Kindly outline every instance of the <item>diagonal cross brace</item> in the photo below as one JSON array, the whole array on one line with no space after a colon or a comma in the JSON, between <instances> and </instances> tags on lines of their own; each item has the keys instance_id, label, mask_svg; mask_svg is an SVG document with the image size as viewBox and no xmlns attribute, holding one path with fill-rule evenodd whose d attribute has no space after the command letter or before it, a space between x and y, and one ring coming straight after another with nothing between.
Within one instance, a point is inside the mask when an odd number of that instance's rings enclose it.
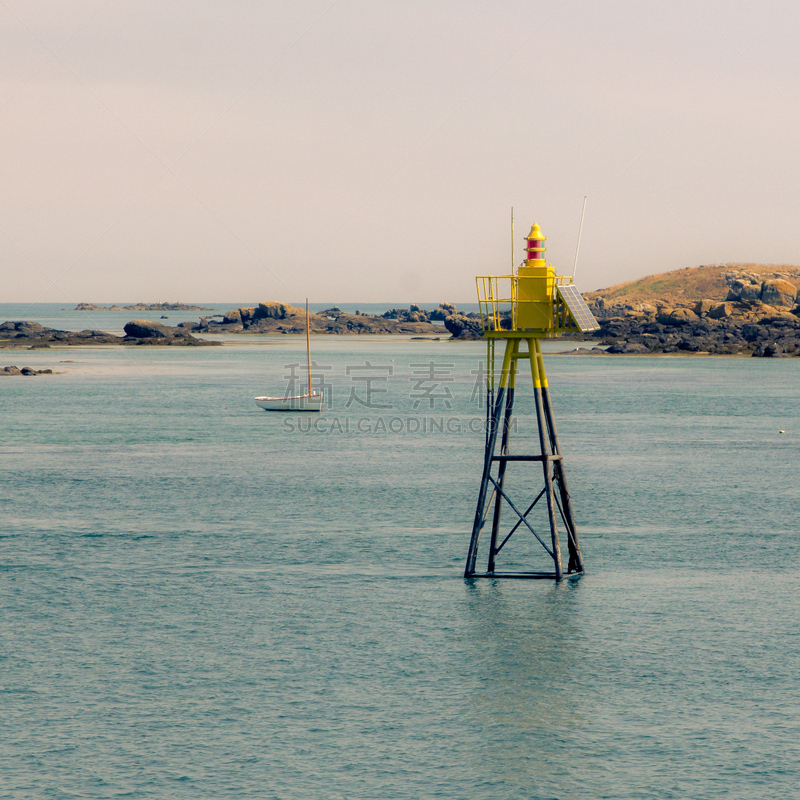
<instances>
[{"instance_id":1,"label":"diagonal cross brace","mask_svg":"<svg viewBox=\"0 0 800 800\"><path fill-rule=\"evenodd\" d=\"M526 518L516 507L507 495L490 474L487 477L495 487L496 491L506 500L512 509L517 515L522 523L524 523L550 556L554 557L553 551L549 549L545 543L535 531Z\"/></svg>"},{"instance_id":2,"label":"diagonal cross brace","mask_svg":"<svg viewBox=\"0 0 800 800\"><path fill-rule=\"evenodd\" d=\"M480 525L479 531L482 531L488 518L495 496L494 490L485 507L485 511L482 517Z\"/></svg>"},{"instance_id":3,"label":"diagonal cross brace","mask_svg":"<svg viewBox=\"0 0 800 800\"><path fill-rule=\"evenodd\" d=\"M504 539L500 546L495 549L495 554L499 553L511 537L516 531L522 523L523 519L520 519L514 526ZM530 505L522 517L527 517L527 516L544 494L547 488L544 488Z\"/></svg>"}]
</instances>

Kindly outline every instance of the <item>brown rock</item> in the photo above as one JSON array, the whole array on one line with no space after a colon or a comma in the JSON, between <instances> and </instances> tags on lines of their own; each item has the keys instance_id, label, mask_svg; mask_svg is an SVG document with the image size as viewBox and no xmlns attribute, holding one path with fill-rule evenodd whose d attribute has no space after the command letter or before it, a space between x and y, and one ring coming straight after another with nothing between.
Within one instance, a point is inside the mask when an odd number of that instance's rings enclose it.
<instances>
[{"instance_id":1,"label":"brown rock","mask_svg":"<svg viewBox=\"0 0 800 800\"><path fill-rule=\"evenodd\" d=\"M723 319L732 315L733 311L733 304L729 302L722 302L724 303L719 303L713 306L708 313L708 316L713 319Z\"/></svg>"},{"instance_id":2,"label":"brown rock","mask_svg":"<svg viewBox=\"0 0 800 800\"><path fill-rule=\"evenodd\" d=\"M615 343L609 347L606 352L610 354L647 354L651 351L643 344L635 342L625 341L627 342Z\"/></svg>"},{"instance_id":3,"label":"brown rock","mask_svg":"<svg viewBox=\"0 0 800 800\"><path fill-rule=\"evenodd\" d=\"M0 329L4 335L13 335L19 338L33 338L40 337L53 330L38 323L29 321L16 321L14 322L4 322Z\"/></svg>"},{"instance_id":4,"label":"brown rock","mask_svg":"<svg viewBox=\"0 0 800 800\"><path fill-rule=\"evenodd\" d=\"M266 318L279 319L284 319L289 316L292 316L304 313L302 309L297 308L285 303L277 302L268 302L266 303L259 303L253 314L253 319L262 319Z\"/></svg>"},{"instance_id":5,"label":"brown rock","mask_svg":"<svg viewBox=\"0 0 800 800\"><path fill-rule=\"evenodd\" d=\"M785 309L774 308L769 306L763 306L753 318L760 324L769 324L780 321L792 323L794 325L798 325L798 319L796 315Z\"/></svg>"},{"instance_id":6,"label":"brown rock","mask_svg":"<svg viewBox=\"0 0 800 800\"><path fill-rule=\"evenodd\" d=\"M669 325L682 325L699 320L698 315L691 310L686 308L670 309L665 309L661 310L657 317L657 321L662 324Z\"/></svg>"},{"instance_id":7,"label":"brown rock","mask_svg":"<svg viewBox=\"0 0 800 800\"><path fill-rule=\"evenodd\" d=\"M764 303L759 303L752 311L752 315L754 319L771 316L779 311L775 307Z\"/></svg>"},{"instance_id":8,"label":"brown rock","mask_svg":"<svg viewBox=\"0 0 800 800\"><path fill-rule=\"evenodd\" d=\"M693 310L696 315L701 316L710 312L712 308L716 305L716 301L708 299L705 299L698 301Z\"/></svg>"},{"instance_id":9,"label":"brown rock","mask_svg":"<svg viewBox=\"0 0 800 800\"><path fill-rule=\"evenodd\" d=\"M440 303L437 309L430 313L430 320L443 321L449 316L457 314L457 308L454 304L444 303Z\"/></svg>"},{"instance_id":10,"label":"brown rock","mask_svg":"<svg viewBox=\"0 0 800 800\"><path fill-rule=\"evenodd\" d=\"M445 323L446 329L452 334L453 338L469 339L472 338L480 338L483 334L482 322L478 319L470 318L462 314L455 314L446 318Z\"/></svg>"},{"instance_id":11,"label":"brown rock","mask_svg":"<svg viewBox=\"0 0 800 800\"><path fill-rule=\"evenodd\" d=\"M769 305L784 308L791 308L794 304L797 293L796 287L791 283L785 280L779 278L765 280L762 286L761 297L762 302Z\"/></svg>"},{"instance_id":12,"label":"brown rock","mask_svg":"<svg viewBox=\"0 0 800 800\"><path fill-rule=\"evenodd\" d=\"M732 280L730 284L729 293L725 300L753 300L760 299L762 287L761 283L751 282L750 278Z\"/></svg>"},{"instance_id":13,"label":"brown rock","mask_svg":"<svg viewBox=\"0 0 800 800\"><path fill-rule=\"evenodd\" d=\"M124 329L125 334L130 337L142 339L165 338L171 338L174 332L166 326L160 323L143 320L134 320L125 324Z\"/></svg>"}]
</instances>

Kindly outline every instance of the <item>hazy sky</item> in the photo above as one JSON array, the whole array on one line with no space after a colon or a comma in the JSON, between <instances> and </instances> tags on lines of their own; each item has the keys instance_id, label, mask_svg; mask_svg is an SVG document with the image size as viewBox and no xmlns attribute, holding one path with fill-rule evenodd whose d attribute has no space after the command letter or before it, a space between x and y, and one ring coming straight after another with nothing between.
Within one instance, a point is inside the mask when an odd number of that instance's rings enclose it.
<instances>
[{"instance_id":1,"label":"hazy sky","mask_svg":"<svg viewBox=\"0 0 800 800\"><path fill-rule=\"evenodd\" d=\"M515 207L518 262L525 234L535 220L548 237L548 257L561 273L571 273L583 196L589 196L577 277L583 291L666 270L716 262L800 263L800 3L783 0L704 0L653 2L638 0L395 0L0 0L0 123L2 195L0 199L0 302L238 301L282 300L403 302L474 301L474 275L507 273L510 268L509 209Z\"/></svg>"}]
</instances>

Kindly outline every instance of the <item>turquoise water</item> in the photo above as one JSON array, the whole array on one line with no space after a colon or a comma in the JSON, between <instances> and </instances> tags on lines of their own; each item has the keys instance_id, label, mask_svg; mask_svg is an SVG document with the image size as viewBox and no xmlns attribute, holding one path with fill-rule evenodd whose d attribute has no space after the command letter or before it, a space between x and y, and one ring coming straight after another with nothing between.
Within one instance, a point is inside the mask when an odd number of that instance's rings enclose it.
<instances>
[{"instance_id":1,"label":"turquoise water","mask_svg":"<svg viewBox=\"0 0 800 800\"><path fill-rule=\"evenodd\" d=\"M215 349L111 348L5 352L4 363L57 369L62 375L3 379L0 385L0 496L4 513L0 543L0 703L0 798L559 798L768 798L794 796L800 773L800 622L797 530L800 422L800 362L791 359L545 357L588 574L574 583L462 580L482 459L481 409L473 393L482 344L321 338L314 349L333 404L320 416L267 414L253 406L254 395L281 392L305 348L301 337L261 337ZM518 453L531 432L531 399L518 392ZM432 362L439 381L434 405L415 388ZM523 565L537 552L516 536L508 558ZM365 362L373 366L373 408L363 406ZM423 433L408 421L446 420Z\"/></svg>"}]
</instances>

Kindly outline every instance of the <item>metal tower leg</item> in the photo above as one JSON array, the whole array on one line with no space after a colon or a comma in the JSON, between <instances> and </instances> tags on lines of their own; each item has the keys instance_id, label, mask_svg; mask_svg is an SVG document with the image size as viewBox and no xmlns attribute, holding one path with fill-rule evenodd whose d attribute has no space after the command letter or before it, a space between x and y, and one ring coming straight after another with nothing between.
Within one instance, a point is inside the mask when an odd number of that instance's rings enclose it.
<instances>
[{"instance_id":1,"label":"metal tower leg","mask_svg":"<svg viewBox=\"0 0 800 800\"><path fill-rule=\"evenodd\" d=\"M545 484L545 489L551 533L552 549L552 554L554 561L556 581L561 580L563 573L558 529L556 515L554 488L551 471L551 456L549 444L549 437L546 430L548 424L546 419L541 391L543 374L540 370L539 360L541 354L538 339L527 339L529 349L539 435Z\"/></svg>"},{"instance_id":2,"label":"metal tower leg","mask_svg":"<svg viewBox=\"0 0 800 800\"><path fill-rule=\"evenodd\" d=\"M520 337L507 339L499 388L488 416L489 424L486 439L483 471L464 577L563 578L565 574L562 562L557 516L561 517L566 528L569 559L566 575L575 577L583 573L583 564L554 420L539 339L525 338L529 352L520 352ZM517 364L518 359L528 359L531 367L540 450L540 455L512 455L508 450L514 399ZM527 527L553 559L555 572L496 573L496 555L521 526ZM529 462L541 461L545 486L523 513L507 494L505 487L506 469L510 461ZM475 571L480 535L491 510L494 501L487 572L479 575ZM546 498L550 539L547 543L531 525L528 515L542 497ZM511 530L499 544L502 504L504 500L518 518ZM500 455L494 455L501 426ZM492 476L493 462L498 462L497 475Z\"/></svg>"},{"instance_id":3,"label":"metal tower leg","mask_svg":"<svg viewBox=\"0 0 800 800\"><path fill-rule=\"evenodd\" d=\"M518 340L515 340L511 355L509 385L507 389L505 411L503 419L503 428L501 444L501 455L509 455L508 446L510 427L510 422L513 410L518 349ZM488 562L488 572L494 572L502 504L500 497L496 496L494 507ZM502 460L499 465L497 481L499 492L503 493L507 460Z\"/></svg>"},{"instance_id":4,"label":"metal tower leg","mask_svg":"<svg viewBox=\"0 0 800 800\"><path fill-rule=\"evenodd\" d=\"M563 461L561 457L553 462L553 475L559 489L561 515L567 529L568 537L567 543L569 556L567 572L571 573L583 571L582 557L576 529ZM552 411L548 385L541 350L537 339L537 361L540 377L542 400L548 427L551 448L554 455L561 456L560 448L555 421Z\"/></svg>"},{"instance_id":5,"label":"metal tower leg","mask_svg":"<svg viewBox=\"0 0 800 800\"><path fill-rule=\"evenodd\" d=\"M480 535L486 518L485 510L487 503L486 497L490 480L490 475L497 436L500 425L501 416L504 406L506 389L508 382L511 363L511 357L514 346L511 340L507 340L501 373L501 378L487 432L483 472L474 522L465 570L465 578L471 577L474 573ZM496 490L492 496L496 496Z\"/></svg>"}]
</instances>

